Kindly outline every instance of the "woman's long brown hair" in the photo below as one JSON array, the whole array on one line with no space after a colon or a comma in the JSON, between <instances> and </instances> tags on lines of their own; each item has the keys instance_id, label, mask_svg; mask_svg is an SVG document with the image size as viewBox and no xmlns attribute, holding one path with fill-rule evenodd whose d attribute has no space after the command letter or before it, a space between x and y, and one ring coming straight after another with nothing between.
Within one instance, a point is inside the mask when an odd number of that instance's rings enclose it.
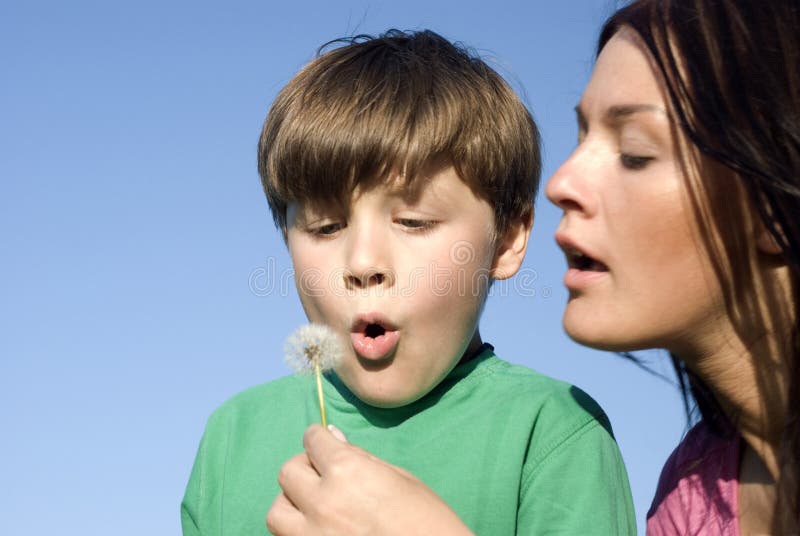
<instances>
[{"instance_id":1,"label":"woman's long brown hair","mask_svg":"<svg viewBox=\"0 0 800 536\"><path fill-rule=\"evenodd\" d=\"M638 0L617 11L603 27L597 53L623 25L636 31L650 52L664 84L676 126L699 152L728 172L703 175L702 181L731 181L727 184L710 185L713 192L732 188L740 190L750 207L755 207L760 220L778 245L791 274L788 318L793 319L787 348L788 392L780 452L774 534L796 534L800 529L800 375L800 318L798 311L798 291L800 287L800 0ZM692 394L704 419L713 426L726 420L711 390L680 361L675 359L680 383ZM718 273L729 276L722 286L728 307L752 305L746 267L729 258L728 270L716 265ZM761 400L774 396L776 382L765 365L758 378ZM711 215L718 223L732 216L730 207ZM747 322L763 325L752 311Z\"/></svg>"}]
</instances>

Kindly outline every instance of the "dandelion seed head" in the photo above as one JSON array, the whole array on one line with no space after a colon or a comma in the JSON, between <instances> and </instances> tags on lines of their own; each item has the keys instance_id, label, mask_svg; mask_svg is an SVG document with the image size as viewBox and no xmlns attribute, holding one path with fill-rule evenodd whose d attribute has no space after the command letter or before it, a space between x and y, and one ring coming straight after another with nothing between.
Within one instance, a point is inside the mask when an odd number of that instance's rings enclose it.
<instances>
[{"instance_id":1,"label":"dandelion seed head","mask_svg":"<svg viewBox=\"0 0 800 536\"><path fill-rule=\"evenodd\" d=\"M318 359L322 371L332 370L343 357L343 350L338 336L327 326L312 323L301 327L296 330L287 338L284 349L284 358L288 366L299 373L310 373L314 371L315 364Z\"/></svg>"}]
</instances>

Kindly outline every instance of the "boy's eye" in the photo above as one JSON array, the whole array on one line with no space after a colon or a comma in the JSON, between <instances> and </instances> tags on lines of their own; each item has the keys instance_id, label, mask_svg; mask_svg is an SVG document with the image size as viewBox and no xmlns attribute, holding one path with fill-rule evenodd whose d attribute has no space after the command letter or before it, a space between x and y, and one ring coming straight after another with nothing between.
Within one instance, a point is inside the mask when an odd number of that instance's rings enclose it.
<instances>
[{"instance_id":1,"label":"boy's eye","mask_svg":"<svg viewBox=\"0 0 800 536\"><path fill-rule=\"evenodd\" d=\"M334 234L342 229L343 225L337 222L338 223L330 223L310 228L309 231L311 234L319 236L329 236Z\"/></svg>"},{"instance_id":2,"label":"boy's eye","mask_svg":"<svg viewBox=\"0 0 800 536\"><path fill-rule=\"evenodd\" d=\"M422 231L431 229L437 222L431 220L427 220L404 218L396 219L396 223L406 228L416 231Z\"/></svg>"},{"instance_id":3,"label":"boy's eye","mask_svg":"<svg viewBox=\"0 0 800 536\"><path fill-rule=\"evenodd\" d=\"M643 156L636 156L628 154L623 153L620 155L620 159L622 166L628 169L635 170L642 169L647 166L648 163L654 159L653 157Z\"/></svg>"}]
</instances>

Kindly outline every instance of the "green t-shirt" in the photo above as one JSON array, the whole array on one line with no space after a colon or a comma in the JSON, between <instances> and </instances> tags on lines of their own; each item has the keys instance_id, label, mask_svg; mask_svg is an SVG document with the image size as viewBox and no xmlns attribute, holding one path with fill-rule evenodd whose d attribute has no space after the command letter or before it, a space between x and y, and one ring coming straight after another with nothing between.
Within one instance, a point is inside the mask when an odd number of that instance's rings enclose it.
<instances>
[{"instance_id":1,"label":"green t-shirt","mask_svg":"<svg viewBox=\"0 0 800 536\"><path fill-rule=\"evenodd\" d=\"M477 535L547 534L552 535L635 535L635 520L627 475L605 413L589 396L577 388L499 359L489 348L474 359L455 368L447 378L422 399L401 408L383 409L367 405L355 398L334 374L324 382L328 421L341 429L352 443L416 475L444 499ZM202 439L181 508L184 535L266 535L265 515L279 490L276 477L282 464L301 450L304 428L319 419L313 376L292 376L249 389L230 399L211 415Z\"/></svg>"}]
</instances>

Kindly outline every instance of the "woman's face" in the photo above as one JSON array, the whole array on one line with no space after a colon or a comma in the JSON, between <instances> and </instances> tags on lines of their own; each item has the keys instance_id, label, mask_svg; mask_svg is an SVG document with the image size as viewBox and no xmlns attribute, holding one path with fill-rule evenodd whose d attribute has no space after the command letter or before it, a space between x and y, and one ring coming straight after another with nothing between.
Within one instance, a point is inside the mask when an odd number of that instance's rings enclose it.
<instances>
[{"instance_id":1,"label":"woman's face","mask_svg":"<svg viewBox=\"0 0 800 536\"><path fill-rule=\"evenodd\" d=\"M563 280L570 293L563 320L566 331L577 343L618 352L661 346L679 354L694 350L693 345L708 344L709 336L719 331L724 316L720 289L695 222L683 170L676 152L676 143L660 82L655 76L647 53L632 31L623 29L606 44L598 59L591 79L577 108L579 131L579 145L546 185L547 197L564 211L555 238L567 256L568 270Z\"/></svg>"}]
</instances>

